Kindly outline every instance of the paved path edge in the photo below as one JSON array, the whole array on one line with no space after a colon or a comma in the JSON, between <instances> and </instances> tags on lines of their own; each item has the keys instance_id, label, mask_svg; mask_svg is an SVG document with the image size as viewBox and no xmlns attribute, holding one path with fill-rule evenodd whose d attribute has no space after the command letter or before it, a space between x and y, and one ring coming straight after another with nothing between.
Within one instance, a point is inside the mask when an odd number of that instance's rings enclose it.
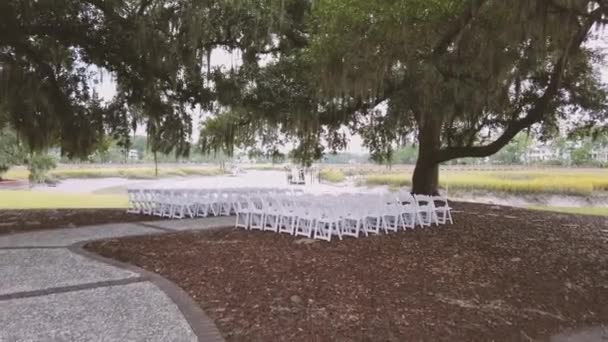
<instances>
[{"instance_id":1,"label":"paved path edge","mask_svg":"<svg viewBox=\"0 0 608 342\"><path fill-rule=\"evenodd\" d=\"M213 321L191 297L184 290L174 283L158 274L146 270L131 264L102 256L84 249L85 245L93 241L98 241L98 239L87 241L80 241L66 248L74 253L93 260L104 263L123 269L137 273L141 276L142 280L147 280L155 285L172 300L181 312L200 342L223 342L224 339ZM213 229L220 229L214 227Z\"/></svg>"}]
</instances>

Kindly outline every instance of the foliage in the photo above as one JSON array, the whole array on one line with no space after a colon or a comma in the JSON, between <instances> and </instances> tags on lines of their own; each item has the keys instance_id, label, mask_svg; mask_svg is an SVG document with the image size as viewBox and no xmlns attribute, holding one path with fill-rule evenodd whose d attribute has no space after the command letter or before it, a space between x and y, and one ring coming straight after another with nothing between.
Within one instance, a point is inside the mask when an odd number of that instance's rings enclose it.
<instances>
[{"instance_id":1,"label":"foliage","mask_svg":"<svg viewBox=\"0 0 608 342\"><path fill-rule=\"evenodd\" d=\"M0 131L0 180L2 179L2 175L8 171L11 166L20 164L24 161L25 151L22 145L20 144L14 131L8 128L2 128Z\"/></svg>"},{"instance_id":2,"label":"foliage","mask_svg":"<svg viewBox=\"0 0 608 342\"><path fill-rule=\"evenodd\" d=\"M154 153L148 147L148 136L135 135L132 139L132 143L130 147L138 152L138 160L132 160L127 158L127 151L124 146L121 146L119 141L109 137L105 137L102 144L97 145L92 155L89 156L88 161L95 163L102 163L129 164L154 161ZM195 148L186 156L179 156L175 150L171 150L166 154L163 153L157 154L157 161L160 163L174 163L180 161L184 161L196 163L213 163L222 160L231 159L221 152L213 155L203 154L200 149ZM71 163L71 160L67 158L62 158L62 163Z\"/></svg>"},{"instance_id":3,"label":"foliage","mask_svg":"<svg viewBox=\"0 0 608 342\"><path fill-rule=\"evenodd\" d=\"M485 157L497 152L519 133L529 129L545 140L557 134L559 119L586 132L608 116L607 93L596 67L603 57L588 44L595 31L607 22L608 5L605 1L531 0L499 1L475 0L347 0L289 0L189 1L185 0L39 1L16 0L0 3L0 104L9 115L7 120L34 151L57 144L68 157L86 157L109 135L120 140L120 146L130 147L130 132L139 125L146 124L149 148L155 157L159 153L189 154L193 111L200 110L214 112L201 127L201 151L232 154L235 146L246 146L267 156L278 156L280 144L294 143L290 156L306 166L327 152L345 148L348 131L360 134L374 161L389 161L394 155L394 148L416 135L418 148L416 192L433 193L439 164L453 159ZM101 101L90 85L106 74L117 83L117 95L108 103ZM241 56L230 68L210 65L211 52L224 48Z\"/></svg>"},{"instance_id":4,"label":"foliage","mask_svg":"<svg viewBox=\"0 0 608 342\"><path fill-rule=\"evenodd\" d=\"M123 147L130 146L130 132L140 124L146 124L152 152L172 152L182 155L189 153L189 139L192 128L191 115L195 108L209 110L220 97L230 98L230 87L236 86L228 76L235 73L236 69L211 66L210 54L218 49L241 52L241 69L246 70L255 65L259 56L275 53L279 49L288 49L300 40L301 32L293 29L307 5L302 1L290 0L189 1L179 0L168 2L162 0L72 1L37 1L18 0L0 2L0 104L8 114L8 121L34 151L58 144L67 156L86 158L107 134L119 138ZM117 93L110 102L102 102L93 86L105 77L110 77L117 85Z\"/></svg>"},{"instance_id":5,"label":"foliage","mask_svg":"<svg viewBox=\"0 0 608 342\"><path fill-rule=\"evenodd\" d=\"M322 89L329 94L346 91L353 96L386 100L387 110L367 113L368 127L362 126L364 138L375 154L391 154L391 144L402 135L403 126L423 128L435 125L442 137L431 148L437 150L431 161L442 162L455 158L485 156L494 153L520 131L538 122L542 134L547 135L555 131L557 118L568 118L568 114L576 112L606 116L605 88L600 84L599 74L591 68L598 55L583 46L595 24L602 22L608 11L604 4L598 7L587 2L535 1L496 2L482 1L410 1L406 3L395 1L343 1L321 0L316 8L319 19L318 33L312 41L311 53L321 76ZM418 134L433 135L421 129Z\"/></svg>"},{"instance_id":6,"label":"foliage","mask_svg":"<svg viewBox=\"0 0 608 342\"><path fill-rule=\"evenodd\" d=\"M519 1L502 2L481 0L451 1L320 0L315 2L308 18L307 44L285 52L256 69L235 75L233 83L241 84L226 103L231 109L215 140L217 145L232 145L238 135L260 137L270 146L290 140L296 145L291 155L307 165L326 151L346 147L345 127L360 134L374 161L385 162L395 157L394 147L417 136L419 151L417 160L418 176L437 174L438 164L455 159L486 157L496 153L523 130L534 131L543 141L558 133L558 120L566 120L574 127L586 126L585 118L606 118L608 114L607 92L594 66L602 61L602 56L587 44L596 28L603 25L608 15L608 3L592 1ZM434 192L433 177L419 177L420 186L415 191Z\"/></svg>"},{"instance_id":7,"label":"foliage","mask_svg":"<svg viewBox=\"0 0 608 342\"><path fill-rule=\"evenodd\" d=\"M29 181L34 184L39 183L43 183L50 180L49 171L56 167L56 163L55 158L47 154L34 153L30 155L28 161Z\"/></svg>"},{"instance_id":8,"label":"foliage","mask_svg":"<svg viewBox=\"0 0 608 342\"><path fill-rule=\"evenodd\" d=\"M496 162L501 164L512 165L521 164L524 160L525 155L530 145L531 140L529 136L523 133L520 133L510 142L502 149L492 157L492 160Z\"/></svg>"},{"instance_id":9,"label":"foliage","mask_svg":"<svg viewBox=\"0 0 608 342\"><path fill-rule=\"evenodd\" d=\"M415 164L418 157L418 150L416 146L410 145L396 150L392 158L395 164Z\"/></svg>"},{"instance_id":10,"label":"foliage","mask_svg":"<svg viewBox=\"0 0 608 342\"><path fill-rule=\"evenodd\" d=\"M580 147L573 149L571 153L571 160L573 165L588 165L591 163L591 159L592 141L587 140L582 143Z\"/></svg>"}]
</instances>

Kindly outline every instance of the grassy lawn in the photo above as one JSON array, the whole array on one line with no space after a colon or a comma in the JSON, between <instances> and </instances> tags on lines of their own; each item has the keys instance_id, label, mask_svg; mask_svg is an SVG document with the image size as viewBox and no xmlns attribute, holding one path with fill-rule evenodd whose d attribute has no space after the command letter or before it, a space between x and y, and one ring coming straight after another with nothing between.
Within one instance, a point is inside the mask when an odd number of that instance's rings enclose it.
<instances>
[{"instance_id":1,"label":"grassy lawn","mask_svg":"<svg viewBox=\"0 0 608 342\"><path fill-rule=\"evenodd\" d=\"M135 179L151 179L156 178L154 167L146 166L144 167L115 167L83 168L78 168L60 167L50 172L50 175L58 179L79 178L104 178L113 177ZM207 166L169 167L164 167L159 167L158 174L159 177L201 176L214 176L223 174L218 167ZM12 168L2 177L8 179L27 179L29 174L27 170L23 168Z\"/></svg>"},{"instance_id":2,"label":"grassy lawn","mask_svg":"<svg viewBox=\"0 0 608 342\"><path fill-rule=\"evenodd\" d=\"M72 208L126 208L128 204L126 195L87 194L79 194L18 190L4 190L0 192L0 209L49 209Z\"/></svg>"},{"instance_id":3,"label":"grassy lawn","mask_svg":"<svg viewBox=\"0 0 608 342\"><path fill-rule=\"evenodd\" d=\"M547 211L575 214L584 215L608 216L608 207L557 207L537 206L533 206L528 209Z\"/></svg>"},{"instance_id":4,"label":"grassy lawn","mask_svg":"<svg viewBox=\"0 0 608 342\"><path fill-rule=\"evenodd\" d=\"M550 170L541 170L487 171L458 171L454 170L440 171L440 183L443 188L466 191L481 190L518 194L540 194L538 193L569 195L579 195L586 196L596 191L608 191L608 171L602 170L593 171L587 170L570 170L564 169ZM404 172L400 173L371 174L364 177L364 184L369 186L384 185L392 187L402 187L411 185L411 173Z\"/></svg>"}]
</instances>

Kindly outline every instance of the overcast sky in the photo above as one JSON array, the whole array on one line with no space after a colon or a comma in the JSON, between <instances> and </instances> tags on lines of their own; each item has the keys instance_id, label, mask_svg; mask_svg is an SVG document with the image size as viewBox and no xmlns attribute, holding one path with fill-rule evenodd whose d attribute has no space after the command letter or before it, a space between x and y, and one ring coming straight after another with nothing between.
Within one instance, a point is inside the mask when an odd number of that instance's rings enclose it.
<instances>
[{"instance_id":1,"label":"overcast sky","mask_svg":"<svg viewBox=\"0 0 608 342\"><path fill-rule=\"evenodd\" d=\"M240 62L240 56L238 52L232 53L223 49L217 49L212 52L211 59L211 63L213 67L218 66L229 68L233 66L237 66ZM110 77L103 77L103 81L96 86L99 94L104 100L110 100L116 92L115 83ZM603 29L595 33L595 38L590 41L589 46L600 48L603 52L608 54L608 38ZM349 142L346 152L355 153L359 154L368 152L368 150L362 146L362 140L360 136L356 135L350 135ZM201 112L193 112L193 137L194 141L198 140L198 128L201 118ZM604 65L598 66L604 83L608 83L608 66L605 62ZM145 127L138 127L137 134L145 135Z\"/></svg>"}]
</instances>

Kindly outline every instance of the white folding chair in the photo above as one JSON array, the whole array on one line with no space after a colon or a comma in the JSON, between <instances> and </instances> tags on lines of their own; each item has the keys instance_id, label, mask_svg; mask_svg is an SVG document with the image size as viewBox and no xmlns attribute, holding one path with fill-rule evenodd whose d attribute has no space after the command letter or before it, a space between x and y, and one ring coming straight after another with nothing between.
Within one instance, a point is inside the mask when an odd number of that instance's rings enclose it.
<instances>
[{"instance_id":1,"label":"white folding chair","mask_svg":"<svg viewBox=\"0 0 608 342\"><path fill-rule=\"evenodd\" d=\"M367 233L379 234L382 227L382 220L384 212L383 206L381 202L377 196L362 196L362 201L364 205L363 209L365 214L365 224L364 226Z\"/></svg>"},{"instance_id":2,"label":"white folding chair","mask_svg":"<svg viewBox=\"0 0 608 342\"><path fill-rule=\"evenodd\" d=\"M294 232L294 236L304 236L311 239L314 228L315 220L319 216L317 208L306 201L299 201L294 208L294 215L296 216Z\"/></svg>"},{"instance_id":3,"label":"white folding chair","mask_svg":"<svg viewBox=\"0 0 608 342\"><path fill-rule=\"evenodd\" d=\"M264 208L264 229L269 231L278 232L281 215L281 212L279 207L279 203L270 196L266 196L261 198Z\"/></svg>"},{"instance_id":4,"label":"white folding chair","mask_svg":"<svg viewBox=\"0 0 608 342\"><path fill-rule=\"evenodd\" d=\"M250 204L246 197L243 196L236 200L236 219L235 228L240 228L249 229L251 211L249 206Z\"/></svg>"},{"instance_id":5,"label":"white folding chair","mask_svg":"<svg viewBox=\"0 0 608 342\"><path fill-rule=\"evenodd\" d=\"M383 198L383 203L387 203L385 205L384 212L382 218L382 224L385 232L392 231L397 232L399 228L404 226L402 206L397 203L395 199L388 197Z\"/></svg>"},{"instance_id":6,"label":"white folding chair","mask_svg":"<svg viewBox=\"0 0 608 342\"><path fill-rule=\"evenodd\" d=\"M432 200L429 196L425 195L414 195L415 202L417 207L417 219L421 226L431 226L434 222L437 226L438 224L437 216L434 209L434 205Z\"/></svg>"},{"instance_id":7,"label":"white folding chair","mask_svg":"<svg viewBox=\"0 0 608 342\"><path fill-rule=\"evenodd\" d=\"M250 215L249 228L252 230L256 229L260 230L264 230L265 216L264 208L264 204L259 197L255 196L251 196L249 200Z\"/></svg>"},{"instance_id":8,"label":"white folding chair","mask_svg":"<svg viewBox=\"0 0 608 342\"><path fill-rule=\"evenodd\" d=\"M328 206L319 207L317 211L317 218L313 221L315 221L314 235L312 236L316 239L319 239L327 241L331 241L332 235L337 235L340 240L342 240L342 236L340 226L342 219L336 212L335 207L329 203L325 202Z\"/></svg>"},{"instance_id":9,"label":"white folding chair","mask_svg":"<svg viewBox=\"0 0 608 342\"><path fill-rule=\"evenodd\" d=\"M128 199L128 206L127 213L131 213L138 214L143 212L142 204L141 199L141 191L138 189L127 189Z\"/></svg>"},{"instance_id":10,"label":"white folding chair","mask_svg":"<svg viewBox=\"0 0 608 342\"><path fill-rule=\"evenodd\" d=\"M295 224L297 217L294 211L294 206L293 201L287 197L278 200L279 204L280 212L281 210L280 216L278 232L281 233L288 233L292 235L294 234Z\"/></svg>"},{"instance_id":11,"label":"white folding chair","mask_svg":"<svg viewBox=\"0 0 608 342\"><path fill-rule=\"evenodd\" d=\"M345 208L342 218L342 235L355 237L359 237L361 230L367 237L368 235L367 229L365 229L365 223L366 219L365 210L361 205L360 206L356 200L352 199L345 201Z\"/></svg>"},{"instance_id":12,"label":"white folding chair","mask_svg":"<svg viewBox=\"0 0 608 342\"><path fill-rule=\"evenodd\" d=\"M432 196L431 199L434 205L434 210L436 214L439 224L444 224L448 222L453 225L453 221L451 212L451 208L449 205L447 197L439 196Z\"/></svg>"}]
</instances>

